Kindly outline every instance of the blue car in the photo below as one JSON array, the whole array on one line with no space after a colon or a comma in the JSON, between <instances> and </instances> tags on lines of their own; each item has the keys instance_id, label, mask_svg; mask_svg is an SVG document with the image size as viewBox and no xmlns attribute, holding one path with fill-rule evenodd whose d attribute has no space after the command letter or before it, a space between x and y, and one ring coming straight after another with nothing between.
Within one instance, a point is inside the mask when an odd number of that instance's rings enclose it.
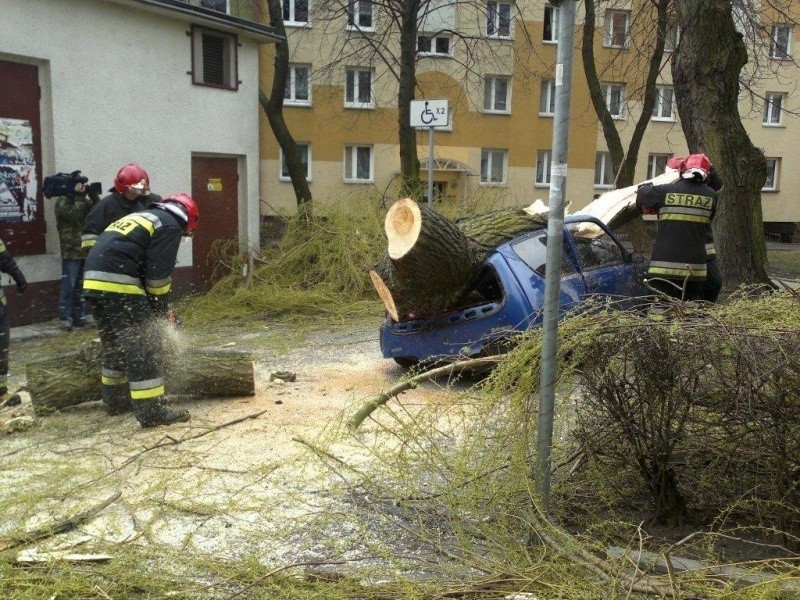
<instances>
[{"instance_id":1,"label":"blue car","mask_svg":"<svg viewBox=\"0 0 800 600\"><path fill-rule=\"evenodd\" d=\"M496 352L513 334L541 325L544 299L547 230L543 228L527 232L495 248L486 258L473 282L454 308L429 317L397 322L389 316L380 328L380 345L384 357L393 359L402 366L409 366L424 361L456 360ZM573 215L565 219L563 255L561 269L560 304L562 314L578 309L591 297L612 297L623 306L634 304L635 299L650 294L643 282L647 270L643 255L627 251L619 240L602 222L591 216Z\"/></svg>"}]
</instances>

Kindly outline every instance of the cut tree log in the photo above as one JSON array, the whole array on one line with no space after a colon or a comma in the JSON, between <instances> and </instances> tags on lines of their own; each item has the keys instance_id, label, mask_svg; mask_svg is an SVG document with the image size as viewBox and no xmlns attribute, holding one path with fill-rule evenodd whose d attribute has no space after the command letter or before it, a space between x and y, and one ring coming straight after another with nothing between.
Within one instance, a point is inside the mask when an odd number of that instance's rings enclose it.
<instances>
[{"instance_id":1,"label":"cut tree log","mask_svg":"<svg viewBox=\"0 0 800 600\"><path fill-rule=\"evenodd\" d=\"M371 279L388 312L394 320L428 315L453 306L462 295L485 257L492 249L526 231L545 226L547 221L546 210L540 202L529 207L513 207L501 209L453 223L429 208L407 198L395 202L386 214L385 227L388 243L387 255L370 271Z\"/></svg>"},{"instance_id":2,"label":"cut tree log","mask_svg":"<svg viewBox=\"0 0 800 600\"><path fill-rule=\"evenodd\" d=\"M191 349L164 357L165 388L168 395L190 396L194 398L219 398L251 396L255 394L253 361L251 353L226 349ZM27 386L35 413L40 416L74 405L102 399L100 378L101 348L98 341L86 343L79 351L29 362L26 366Z\"/></svg>"}]
</instances>

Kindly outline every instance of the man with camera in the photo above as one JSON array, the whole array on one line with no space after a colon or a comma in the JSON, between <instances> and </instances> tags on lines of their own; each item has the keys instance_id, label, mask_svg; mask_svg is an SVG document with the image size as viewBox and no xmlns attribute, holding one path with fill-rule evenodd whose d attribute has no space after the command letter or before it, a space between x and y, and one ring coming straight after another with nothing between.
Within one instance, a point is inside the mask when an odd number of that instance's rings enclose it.
<instances>
[{"instance_id":1,"label":"man with camera","mask_svg":"<svg viewBox=\"0 0 800 600\"><path fill-rule=\"evenodd\" d=\"M102 188L100 183L88 183L88 177L82 175L79 170L68 174L60 173L44 180L44 196L56 198L55 208L56 224L59 237L62 267L61 284L58 309L59 324L62 329L69 331L74 327L80 327L87 324L84 303L81 297L84 267L87 251L81 248L81 235L85 219L92 207L99 201Z\"/></svg>"}]
</instances>

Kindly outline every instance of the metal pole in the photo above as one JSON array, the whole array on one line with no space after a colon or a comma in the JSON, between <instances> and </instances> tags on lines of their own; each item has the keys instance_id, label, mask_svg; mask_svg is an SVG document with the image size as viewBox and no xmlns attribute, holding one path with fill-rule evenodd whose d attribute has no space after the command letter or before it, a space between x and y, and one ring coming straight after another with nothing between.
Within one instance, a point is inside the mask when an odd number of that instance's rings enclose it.
<instances>
[{"instance_id":1,"label":"metal pole","mask_svg":"<svg viewBox=\"0 0 800 600\"><path fill-rule=\"evenodd\" d=\"M576 0L550 0L559 7L559 31L555 85L556 90L551 158L551 171L547 241L546 270L539 408L538 412L536 492L541 496L543 510L548 513L551 476L551 448L552 444L556 371L557 339L564 218L564 201L567 173L567 157L575 13Z\"/></svg>"},{"instance_id":2,"label":"metal pole","mask_svg":"<svg viewBox=\"0 0 800 600\"><path fill-rule=\"evenodd\" d=\"M434 160L433 156L434 150L434 128L432 125L429 129L429 139L428 162L428 174L427 191L428 189L427 203L432 205L433 199L433 170Z\"/></svg>"}]
</instances>

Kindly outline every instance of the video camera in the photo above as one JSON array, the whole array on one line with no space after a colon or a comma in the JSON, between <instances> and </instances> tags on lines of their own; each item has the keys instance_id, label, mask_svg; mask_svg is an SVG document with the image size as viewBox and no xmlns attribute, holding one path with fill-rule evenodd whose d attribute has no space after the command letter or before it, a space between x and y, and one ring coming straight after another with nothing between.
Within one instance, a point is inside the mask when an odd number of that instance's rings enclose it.
<instances>
[{"instance_id":1,"label":"video camera","mask_svg":"<svg viewBox=\"0 0 800 600\"><path fill-rule=\"evenodd\" d=\"M58 173L51 176L45 177L43 184L43 194L46 198L50 198L62 196L72 196L75 192L75 184L80 183L86 184L90 179L82 174L80 170L77 170L70 173ZM102 193L102 184L99 182L94 182L85 186L88 194L100 196Z\"/></svg>"}]
</instances>

